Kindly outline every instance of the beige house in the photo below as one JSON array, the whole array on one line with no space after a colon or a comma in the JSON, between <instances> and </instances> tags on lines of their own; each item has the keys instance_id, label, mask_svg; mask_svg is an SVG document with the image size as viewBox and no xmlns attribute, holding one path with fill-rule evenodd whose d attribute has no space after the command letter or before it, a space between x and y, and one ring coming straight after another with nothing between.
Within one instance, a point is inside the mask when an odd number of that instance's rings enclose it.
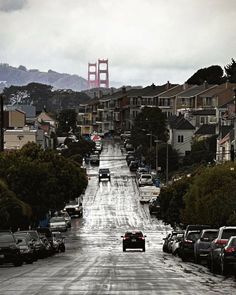
<instances>
[{"instance_id":1,"label":"beige house","mask_svg":"<svg viewBox=\"0 0 236 295\"><path fill-rule=\"evenodd\" d=\"M10 129L6 129L4 132L4 149L7 150L12 150L21 149L25 144L29 142L33 142L39 144L44 150L47 146L47 139L44 134L44 131L40 129L32 129L28 126L24 126L23 128Z\"/></svg>"},{"instance_id":2,"label":"beige house","mask_svg":"<svg viewBox=\"0 0 236 295\"><path fill-rule=\"evenodd\" d=\"M22 111L18 109L14 109L16 110L12 110L4 111L4 126L7 128L13 128L18 127L16 128L21 128L25 126L26 118L25 112Z\"/></svg>"}]
</instances>

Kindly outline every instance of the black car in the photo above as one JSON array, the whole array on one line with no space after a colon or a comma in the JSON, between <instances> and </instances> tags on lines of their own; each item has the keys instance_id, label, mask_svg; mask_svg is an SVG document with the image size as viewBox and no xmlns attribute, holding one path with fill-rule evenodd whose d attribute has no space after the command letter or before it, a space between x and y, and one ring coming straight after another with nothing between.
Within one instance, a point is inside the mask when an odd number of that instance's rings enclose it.
<instances>
[{"instance_id":1,"label":"black car","mask_svg":"<svg viewBox=\"0 0 236 295\"><path fill-rule=\"evenodd\" d=\"M136 160L135 156L133 155L127 155L126 158L127 165L129 166L131 162Z\"/></svg>"},{"instance_id":2,"label":"black car","mask_svg":"<svg viewBox=\"0 0 236 295\"><path fill-rule=\"evenodd\" d=\"M65 237L60 233L62 232L52 232L53 238L53 244L55 252L59 253L60 252L65 252Z\"/></svg>"},{"instance_id":3,"label":"black car","mask_svg":"<svg viewBox=\"0 0 236 295\"><path fill-rule=\"evenodd\" d=\"M138 170L139 165L138 161L131 161L129 167L130 171L135 172L136 172L137 168Z\"/></svg>"},{"instance_id":4,"label":"black car","mask_svg":"<svg viewBox=\"0 0 236 295\"><path fill-rule=\"evenodd\" d=\"M236 236L231 236L231 237L228 241L227 245L221 250L221 255L220 261L221 271L222 275L226 275L229 271L231 267L232 268L236 266Z\"/></svg>"},{"instance_id":5,"label":"black car","mask_svg":"<svg viewBox=\"0 0 236 295\"><path fill-rule=\"evenodd\" d=\"M17 245L19 242L20 241L16 240L12 232L8 231L0 231L0 264L7 263L13 263L14 266L21 266L23 263L23 259L21 255L20 250Z\"/></svg>"},{"instance_id":6,"label":"black car","mask_svg":"<svg viewBox=\"0 0 236 295\"><path fill-rule=\"evenodd\" d=\"M127 231L124 236L120 236L123 238L123 250L125 253L126 249L142 249L144 253L145 251L145 237L141 231Z\"/></svg>"},{"instance_id":7,"label":"black car","mask_svg":"<svg viewBox=\"0 0 236 295\"><path fill-rule=\"evenodd\" d=\"M160 203L160 199L158 196L157 198L151 201L150 200L149 206L149 210L150 214L157 214L155 215L159 216L161 211Z\"/></svg>"},{"instance_id":8,"label":"black car","mask_svg":"<svg viewBox=\"0 0 236 295\"><path fill-rule=\"evenodd\" d=\"M103 168L99 169L98 176L99 174L99 182L102 180L106 180L110 181L110 170L107 168Z\"/></svg>"},{"instance_id":9,"label":"black car","mask_svg":"<svg viewBox=\"0 0 236 295\"><path fill-rule=\"evenodd\" d=\"M222 249L227 245L228 241L231 237L232 236L236 236L236 226L222 226L224 227L220 227L216 238L212 241L210 245L210 249L207 262L210 269L213 273L220 271L221 263L221 257Z\"/></svg>"},{"instance_id":10,"label":"black car","mask_svg":"<svg viewBox=\"0 0 236 295\"><path fill-rule=\"evenodd\" d=\"M182 259L182 261L186 261L194 258L194 245L195 243L198 239L200 235L201 231L202 230L189 230L184 236L180 244L179 254Z\"/></svg>"},{"instance_id":11,"label":"black car","mask_svg":"<svg viewBox=\"0 0 236 295\"><path fill-rule=\"evenodd\" d=\"M94 154L90 155L90 163L91 165L95 165L99 166L100 158L99 160L99 155L97 154Z\"/></svg>"}]
</instances>

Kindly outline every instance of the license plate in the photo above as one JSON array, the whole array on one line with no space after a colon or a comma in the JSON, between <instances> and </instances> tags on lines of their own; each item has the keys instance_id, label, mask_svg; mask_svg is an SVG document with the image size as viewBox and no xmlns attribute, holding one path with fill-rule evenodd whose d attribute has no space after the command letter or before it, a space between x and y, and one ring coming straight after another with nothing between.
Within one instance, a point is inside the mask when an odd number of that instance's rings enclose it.
<instances>
[{"instance_id":1,"label":"license plate","mask_svg":"<svg viewBox=\"0 0 236 295\"><path fill-rule=\"evenodd\" d=\"M132 242L136 242L136 239L132 239Z\"/></svg>"},{"instance_id":2,"label":"license plate","mask_svg":"<svg viewBox=\"0 0 236 295\"><path fill-rule=\"evenodd\" d=\"M2 254L0 254L0 258L4 258L4 255Z\"/></svg>"}]
</instances>

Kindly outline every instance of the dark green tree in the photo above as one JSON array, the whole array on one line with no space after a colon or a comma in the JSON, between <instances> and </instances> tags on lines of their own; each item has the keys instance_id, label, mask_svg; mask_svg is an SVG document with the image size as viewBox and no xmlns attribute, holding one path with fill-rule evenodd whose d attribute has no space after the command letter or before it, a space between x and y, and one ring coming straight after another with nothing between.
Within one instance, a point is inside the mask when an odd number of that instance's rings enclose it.
<instances>
[{"instance_id":1,"label":"dark green tree","mask_svg":"<svg viewBox=\"0 0 236 295\"><path fill-rule=\"evenodd\" d=\"M218 65L212 65L212 66L205 68L200 69L190 77L187 81L188 84L195 84L200 85L204 83L205 81L209 83L210 84L220 84L224 82L224 76L223 78L224 73L222 68Z\"/></svg>"},{"instance_id":2,"label":"dark green tree","mask_svg":"<svg viewBox=\"0 0 236 295\"><path fill-rule=\"evenodd\" d=\"M226 77L228 81L232 83L236 83L236 63L234 59L232 57L231 61L232 62L224 67L226 73Z\"/></svg>"},{"instance_id":3,"label":"dark green tree","mask_svg":"<svg viewBox=\"0 0 236 295\"><path fill-rule=\"evenodd\" d=\"M58 127L57 134L62 135L68 134L70 132L74 133L76 131L77 119L77 114L75 110L76 109L65 109L61 111L58 116Z\"/></svg>"}]
</instances>

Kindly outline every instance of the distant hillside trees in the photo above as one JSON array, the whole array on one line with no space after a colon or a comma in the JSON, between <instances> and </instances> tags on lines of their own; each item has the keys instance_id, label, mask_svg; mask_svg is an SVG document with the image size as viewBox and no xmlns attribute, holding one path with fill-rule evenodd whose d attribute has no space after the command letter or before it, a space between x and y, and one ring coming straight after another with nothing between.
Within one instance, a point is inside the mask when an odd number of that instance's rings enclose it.
<instances>
[{"instance_id":1,"label":"distant hillside trees","mask_svg":"<svg viewBox=\"0 0 236 295\"><path fill-rule=\"evenodd\" d=\"M7 99L5 103L13 104L17 103L22 104L31 104L36 106L36 111L41 112L45 107L48 112L56 112L59 110L71 108L76 108L81 103L85 103L91 100L89 96L83 92L77 92L70 90L53 90L52 86L38 83L31 83L25 86L11 86L4 89L3 93Z\"/></svg>"}]
</instances>

